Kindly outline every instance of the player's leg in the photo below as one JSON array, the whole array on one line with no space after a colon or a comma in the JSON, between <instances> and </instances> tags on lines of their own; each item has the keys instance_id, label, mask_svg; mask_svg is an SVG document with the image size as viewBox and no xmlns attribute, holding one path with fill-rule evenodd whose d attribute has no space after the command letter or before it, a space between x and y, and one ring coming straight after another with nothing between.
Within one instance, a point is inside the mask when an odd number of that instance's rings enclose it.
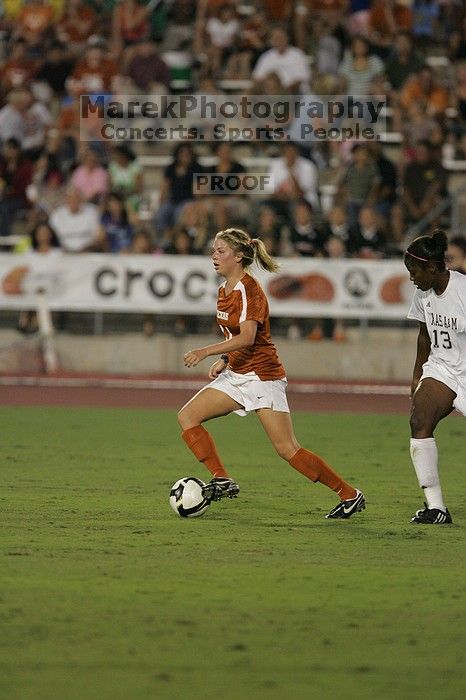
<instances>
[{"instance_id":1,"label":"player's leg","mask_svg":"<svg viewBox=\"0 0 466 700\"><path fill-rule=\"evenodd\" d=\"M455 392L440 381L427 377L421 381L413 396L410 422L411 428L410 453L420 487L423 489L426 501L426 510L417 511L411 522L427 524L442 524L451 522L451 518L444 504L438 470L438 451L434 435L434 431L440 420L450 414L453 409L453 402L456 397Z\"/></svg>"},{"instance_id":2,"label":"player's leg","mask_svg":"<svg viewBox=\"0 0 466 700\"><path fill-rule=\"evenodd\" d=\"M336 518L347 518L364 507L365 501L363 494L344 481L320 456L300 446L295 436L290 414L286 412L275 411L268 408L263 408L256 411L260 421L278 454L294 468L312 481L322 483L337 493L342 501L329 513L327 517Z\"/></svg>"},{"instance_id":3,"label":"player's leg","mask_svg":"<svg viewBox=\"0 0 466 700\"><path fill-rule=\"evenodd\" d=\"M214 500L222 491L229 496L234 496L239 492L239 488L230 478L218 454L215 443L208 431L203 427L202 423L213 418L227 415L233 411L243 407L228 395L221 391L207 387L203 389L184 405L178 414L178 421L183 431L182 438L198 460L204 463L213 476L213 485L212 494L206 494Z\"/></svg>"}]
</instances>

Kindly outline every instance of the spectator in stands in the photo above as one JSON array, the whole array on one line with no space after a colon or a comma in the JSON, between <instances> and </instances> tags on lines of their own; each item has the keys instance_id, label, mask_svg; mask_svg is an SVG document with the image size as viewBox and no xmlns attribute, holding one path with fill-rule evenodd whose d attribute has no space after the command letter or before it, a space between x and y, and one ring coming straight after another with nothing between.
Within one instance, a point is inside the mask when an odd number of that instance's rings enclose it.
<instances>
[{"instance_id":1,"label":"spectator in stands","mask_svg":"<svg viewBox=\"0 0 466 700\"><path fill-rule=\"evenodd\" d=\"M434 209L446 192L447 174L440 162L432 158L430 142L425 140L417 142L415 160L407 165L403 180L403 193L399 202L392 209L392 231L395 242L402 242L405 237L405 223L414 224Z\"/></svg>"},{"instance_id":2,"label":"spectator in stands","mask_svg":"<svg viewBox=\"0 0 466 700\"><path fill-rule=\"evenodd\" d=\"M72 74L67 82L67 88L72 95L111 93L116 87L119 73L117 65L114 61L106 57L105 53L106 47L106 42L100 37L91 37L87 43L85 54L75 67Z\"/></svg>"},{"instance_id":3,"label":"spectator in stands","mask_svg":"<svg viewBox=\"0 0 466 700\"><path fill-rule=\"evenodd\" d=\"M263 53L258 60L253 70L252 77L254 82L253 89L254 95L261 92L261 84L270 73L276 73L288 93L295 94L308 91L311 75L306 56L302 50L290 45L286 29L282 27L277 27L271 30L269 42L272 47Z\"/></svg>"},{"instance_id":4,"label":"spectator in stands","mask_svg":"<svg viewBox=\"0 0 466 700\"><path fill-rule=\"evenodd\" d=\"M388 56L395 37L399 31L411 31L413 22L412 11L410 7L411 0L374 0L371 7L369 19L369 40L372 46L377 52L379 56L384 59Z\"/></svg>"},{"instance_id":5,"label":"spectator in stands","mask_svg":"<svg viewBox=\"0 0 466 700\"><path fill-rule=\"evenodd\" d=\"M288 22L291 18L294 3L293 0L261 0L261 3L267 15L268 21L284 23Z\"/></svg>"},{"instance_id":6,"label":"spectator in stands","mask_svg":"<svg viewBox=\"0 0 466 700\"><path fill-rule=\"evenodd\" d=\"M417 43L426 46L434 40L436 34L440 28L438 22L440 14L440 8L437 0L414 0L413 9L413 20L412 25L413 33L416 39Z\"/></svg>"},{"instance_id":7,"label":"spectator in stands","mask_svg":"<svg viewBox=\"0 0 466 700\"><path fill-rule=\"evenodd\" d=\"M19 38L12 42L8 57L0 68L0 74L1 96L6 95L10 90L23 88L29 86L37 72L37 62L27 55L26 44L24 38Z\"/></svg>"},{"instance_id":8,"label":"spectator in stands","mask_svg":"<svg viewBox=\"0 0 466 700\"><path fill-rule=\"evenodd\" d=\"M453 30L448 37L449 52L449 56L452 61L466 60L466 13L460 22L459 26L455 26Z\"/></svg>"},{"instance_id":9,"label":"spectator in stands","mask_svg":"<svg viewBox=\"0 0 466 700\"><path fill-rule=\"evenodd\" d=\"M43 46L47 39L51 38L54 21L54 10L50 3L45 0L30 0L22 9L17 19L17 26L15 34L25 40L29 55L35 57L40 57Z\"/></svg>"},{"instance_id":10,"label":"spectator in stands","mask_svg":"<svg viewBox=\"0 0 466 700\"><path fill-rule=\"evenodd\" d=\"M7 103L0 110L0 144L5 142L10 138L16 138L22 144L24 137L24 114L28 105L28 101L27 96L24 90L11 90L7 97Z\"/></svg>"},{"instance_id":11,"label":"spectator in stands","mask_svg":"<svg viewBox=\"0 0 466 700\"><path fill-rule=\"evenodd\" d=\"M337 195L337 199L345 205L347 212L350 227L356 226L358 220L359 212L363 205L373 205L380 185L381 179L376 165L370 155L367 145L361 144L355 144L352 149L352 162L349 164L340 181Z\"/></svg>"},{"instance_id":12,"label":"spectator in stands","mask_svg":"<svg viewBox=\"0 0 466 700\"><path fill-rule=\"evenodd\" d=\"M266 50L267 28L266 11L259 6L254 8L253 14L242 20L237 45L228 60L226 69L224 75L225 79L250 80L252 71L255 66L261 54Z\"/></svg>"},{"instance_id":13,"label":"spectator in stands","mask_svg":"<svg viewBox=\"0 0 466 700\"><path fill-rule=\"evenodd\" d=\"M399 102L402 110L407 110L412 103L420 101L425 101L427 114L432 117L443 116L449 104L449 94L448 90L436 81L432 70L428 65L424 65L419 71L408 79L400 93Z\"/></svg>"},{"instance_id":14,"label":"spectator in stands","mask_svg":"<svg viewBox=\"0 0 466 700\"><path fill-rule=\"evenodd\" d=\"M455 78L453 90L452 103L455 108L456 108L457 112L460 130L465 133L466 129L466 60L462 60L455 65Z\"/></svg>"},{"instance_id":15,"label":"spectator in stands","mask_svg":"<svg viewBox=\"0 0 466 700\"><path fill-rule=\"evenodd\" d=\"M333 260L343 259L348 257L348 252L343 239L337 235L330 235L325 242L323 250L323 254L325 258ZM322 323L322 332L325 337L330 337L336 342L344 342L348 339L345 327L345 322L341 319L335 318L333 319L324 319ZM318 327L320 326L316 325L314 332L314 336L319 334Z\"/></svg>"},{"instance_id":16,"label":"spectator in stands","mask_svg":"<svg viewBox=\"0 0 466 700\"><path fill-rule=\"evenodd\" d=\"M31 183L28 187L26 191L28 199L31 205L28 212L27 229L34 230L40 222L47 222L49 214L63 202L63 193L64 177L58 165L55 153L44 151L34 164Z\"/></svg>"},{"instance_id":17,"label":"spectator in stands","mask_svg":"<svg viewBox=\"0 0 466 700\"><path fill-rule=\"evenodd\" d=\"M350 49L346 54L339 68L339 73L341 80L341 89L344 93L354 96L371 94L371 84L375 78L384 73L384 65L381 59L377 56L369 54L369 43L363 36L354 36L351 42Z\"/></svg>"},{"instance_id":18,"label":"spectator in stands","mask_svg":"<svg viewBox=\"0 0 466 700\"><path fill-rule=\"evenodd\" d=\"M69 185L66 195L65 203L54 210L50 218L50 223L56 234L62 248L66 251L72 253L86 252L92 250L101 249L97 234L99 222L99 215L98 208L93 204L84 202L79 190Z\"/></svg>"},{"instance_id":19,"label":"spectator in stands","mask_svg":"<svg viewBox=\"0 0 466 700\"><path fill-rule=\"evenodd\" d=\"M283 227L280 222L276 212L272 207L266 205L262 205L259 210L258 215L253 217L250 225L251 235L256 238L260 238L264 243L269 240L268 249L275 249L275 255L285 255L289 252L284 250L284 241L282 237Z\"/></svg>"},{"instance_id":20,"label":"spectator in stands","mask_svg":"<svg viewBox=\"0 0 466 700\"><path fill-rule=\"evenodd\" d=\"M85 47L86 42L94 32L96 21L96 15L93 9L82 0L67 0L64 7L64 11L60 19L57 24L57 36L60 42L63 42L74 55L79 55Z\"/></svg>"},{"instance_id":21,"label":"spectator in stands","mask_svg":"<svg viewBox=\"0 0 466 700\"><path fill-rule=\"evenodd\" d=\"M53 230L48 223L44 222L36 226L31 235L31 243L33 251L42 255L53 256L60 252L59 242ZM17 326L17 330L25 334L31 334L38 332L38 322L36 310L25 310L20 312Z\"/></svg>"},{"instance_id":22,"label":"spectator in stands","mask_svg":"<svg viewBox=\"0 0 466 700\"><path fill-rule=\"evenodd\" d=\"M59 41L53 40L46 51L45 58L35 78L35 92L37 89L37 83L45 84L48 88L46 95L47 101L51 100L53 96L61 98L65 95L66 89L65 90L66 82L73 70L76 61L70 55L63 44Z\"/></svg>"},{"instance_id":23,"label":"spectator in stands","mask_svg":"<svg viewBox=\"0 0 466 700\"><path fill-rule=\"evenodd\" d=\"M308 54L316 54L318 68L319 66L319 51L327 54L326 59L341 62L343 46L347 44L347 33L344 27L344 11L348 0L302 0L294 5L293 27L296 46ZM330 56L331 49L335 51L334 55Z\"/></svg>"},{"instance_id":24,"label":"spectator in stands","mask_svg":"<svg viewBox=\"0 0 466 700\"><path fill-rule=\"evenodd\" d=\"M293 255L313 257L322 253L324 242L324 238L321 230L315 222L312 207L305 199L300 199L293 205L289 239L291 250Z\"/></svg>"},{"instance_id":25,"label":"spectator in stands","mask_svg":"<svg viewBox=\"0 0 466 700\"><path fill-rule=\"evenodd\" d=\"M432 128L429 134L428 140L430 144L432 157L436 160L442 162L443 160L447 138L447 131L442 120L436 119Z\"/></svg>"},{"instance_id":26,"label":"spectator in stands","mask_svg":"<svg viewBox=\"0 0 466 700\"><path fill-rule=\"evenodd\" d=\"M420 71L424 64L422 57L415 51L411 34L405 30L397 34L394 40L393 49L385 64L385 70L391 89L397 92L402 88L406 81L411 75Z\"/></svg>"},{"instance_id":27,"label":"spectator in stands","mask_svg":"<svg viewBox=\"0 0 466 700\"><path fill-rule=\"evenodd\" d=\"M133 45L142 40L150 37L150 25L149 18L152 3L146 4L139 0L121 0L114 8L112 13L111 34L111 45L112 51L117 58L120 57L124 49Z\"/></svg>"},{"instance_id":28,"label":"spectator in stands","mask_svg":"<svg viewBox=\"0 0 466 700\"><path fill-rule=\"evenodd\" d=\"M172 162L166 167L160 193L160 205L155 218L155 225L158 232L162 234L176 223L184 205L193 199L193 190L194 174L202 172L202 168L198 162L191 144L186 142L182 142L175 147Z\"/></svg>"},{"instance_id":29,"label":"spectator in stands","mask_svg":"<svg viewBox=\"0 0 466 700\"><path fill-rule=\"evenodd\" d=\"M26 90L24 98L26 102L26 108L23 115L24 131L22 146L26 156L33 161L37 159L44 149L46 143L48 131L53 121L52 115L47 107L41 102L35 99L34 95L30 90Z\"/></svg>"},{"instance_id":30,"label":"spectator in stands","mask_svg":"<svg viewBox=\"0 0 466 700\"><path fill-rule=\"evenodd\" d=\"M129 221L128 214L123 197L119 193L111 192L106 198L97 233L103 251L114 253L129 253L132 247L133 231L133 227Z\"/></svg>"},{"instance_id":31,"label":"spectator in stands","mask_svg":"<svg viewBox=\"0 0 466 700\"><path fill-rule=\"evenodd\" d=\"M147 255L160 252L154 249L151 233L147 228L139 228L134 231L130 250L129 253L136 255ZM156 316L152 314L143 314L143 334L147 337L152 337L156 331Z\"/></svg>"},{"instance_id":32,"label":"spectator in stands","mask_svg":"<svg viewBox=\"0 0 466 700\"><path fill-rule=\"evenodd\" d=\"M399 163L402 169L405 161L410 162L415 156L416 144L422 140L428 140L431 133L435 126L435 119L428 115L425 100L420 100L411 103L406 110L406 114L402 115L402 112L394 111L394 124L396 123L399 131L403 134L402 156Z\"/></svg>"},{"instance_id":33,"label":"spectator in stands","mask_svg":"<svg viewBox=\"0 0 466 700\"><path fill-rule=\"evenodd\" d=\"M209 17L205 24L205 30L202 37L198 38L203 49L199 52L203 58L204 62L204 68L208 68L208 73L212 75L214 79L219 77L221 69L225 64L232 52L240 30L240 23L236 14L234 5L226 2L220 6L214 16Z\"/></svg>"},{"instance_id":34,"label":"spectator in stands","mask_svg":"<svg viewBox=\"0 0 466 700\"><path fill-rule=\"evenodd\" d=\"M148 229L144 228L139 228L134 231L132 239L130 253L135 254L142 255L154 253L154 248L151 233Z\"/></svg>"},{"instance_id":35,"label":"spectator in stands","mask_svg":"<svg viewBox=\"0 0 466 700\"><path fill-rule=\"evenodd\" d=\"M80 163L71 176L70 183L73 187L79 191L84 201L98 204L107 193L109 189L109 177L106 169L101 165L98 154L94 148L90 147L83 152Z\"/></svg>"},{"instance_id":36,"label":"spectator in stands","mask_svg":"<svg viewBox=\"0 0 466 700\"><path fill-rule=\"evenodd\" d=\"M110 182L110 189L119 193L125 197L125 201L130 210L130 219L131 217L131 212L136 212L140 202L140 198L144 188L144 178L141 164L139 160L126 144L121 143L115 146L111 152L108 171Z\"/></svg>"},{"instance_id":37,"label":"spectator in stands","mask_svg":"<svg viewBox=\"0 0 466 700\"><path fill-rule=\"evenodd\" d=\"M336 259L348 258L348 252L344 240L340 236L336 235L330 235L325 242L323 250L325 258Z\"/></svg>"},{"instance_id":38,"label":"spectator in stands","mask_svg":"<svg viewBox=\"0 0 466 700\"><path fill-rule=\"evenodd\" d=\"M79 98L74 97L61 104L54 128L55 129L49 131L49 139L52 132L54 139L54 148L60 168L64 174L69 174L76 164L78 149L80 142L80 103Z\"/></svg>"},{"instance_id":39,"label":"spectator in stands","mask_svg":"<svg viewBox=\"0 0 466 700\"><path fill-rule=\"evenodd\" d=\"M387 221L389 220L392 207L396 201L397 179L397 172L396 167L392 161L384 154L382 143L377 140L367 142L367 146L373 160L377 168L379 177L379 184L374 197L374 206L377 212Z\"/></svg>"},{"instance_id":40,"label":"spectator in stands","mask_svg":"<svg viewBox=\"0 0 466 700\"><path fill-rule=\"evenodd\" d=\"M170 71L168 66L158 53L156 45L150 38L144 38L134 45L132 55L126 67L125 74L130 81L127 89L136 92L143 92L147 94L170 94Z\"/></svg>"},{"instance_id":41,"label":"spectator in stands","mask_svg":"<svg viewBox=\"0 0 466 700\"><path fill-rule=\"evenodd\" d=\"M347 248L350 255L361 258L380 258L385 256L387 247L386 242L386 237L380 225L380 219L374 207L363 206L359 212L357 225L349 237Z\"/></svg>"},{"instance_id":42,"label":"spectator in stands","mask_svg":"<svg viewBox=\"0 0 466 700\"><path fill-rule=\"evenodd\" d=\"M346 252L349 239L351 234L351 230L348 222L348 218L346 210L344 206L335 205L328 212L325 217L321 229L324 242L324 250L327 241L331 238L335 238L340 239Z\"/></svg>"},{"instance_id":43,"label":"spectator in stands","mask_svg":"<svg viewBox=\"0 0 466 700\"><path fill-rule=\"evenodd\" d=\"M347 20L347 25L350 35L361 35L367 38L369 34L369 27L370 9L372 4L372 0L350 0L349 4Z\"/></svg>"},{"instance_id":44,"label":"spectator in stands","mask_svg":"<svg viewBox=\"0 0 466 700\"><path fill-rule=\"evenodd\" d=\"M187 231L192 241L193 250L197 253L204 253L207 251L209 239L218 229L212 224L208 206L205 199L201 197L197 197L194 201L190 201L185 204L178 218L178 226ZM167 246L163 240L158 240L160 247L164 249ZM168 245L170 240L168 237Z\"/></svg>"},{"instance_id":45,"label":"spectator in stands","mask_svg":"<svg viewBox=\"0 0 466 700\"><path fill-rule=\"evenodd\" d=\"M187 230L180 226L177 226L172 233L172 240L166 251L168 254L175 255L193 255L197 252L194 247L192 238ZM196 325L196 318L190 318L188 322L186 316L175 316L174 323L174 336L182 336L189 331L193 331Z\"/></svg>"},{"instance_id":46,"label":"spectator in stands","mask_svg":"<svg viewBox=\"0 0 466 700\"><path fill-rule=\"evenodd\" d=\"M446 265L449 270L454 270L466 275L466 238L462 236L455 236L449 240L448 246L445 258L446 260Z\"/></svg>"},{"instance_id":47,"label":"spectator in stands","mask_svg":"<svg viewBox=\"0 0 466 700\"><path fill-rule=\"evenodd\" d=\"M3 146L0 162L0 236L9 236L13 225L20 211L28 208L30 203L27 194L27 189L32 180L33 166L31 161L24 157L19 140L12 137L7 139Z\"/></svg>"},{"instance_id":48,"label":"spectator in stands","mask_svg":"<svg viewBox=\"0 0 466 700\"><path fill-rule=\"evenodd\" d=\"M171 238L171 242L167 247L165 253L173 255L193 255L197 252L194 246L193 240L187 230L182 227L176 227L173 232Z\"/></svg>"},{"instance_id":49,"label":"spectator in stands","mask_svg":"<svg viewBox=\"0 0 466 700\"><path fill-rule=\"evenodd\" d=\"M269 169L269 173L272 184L270 190L273 195L270 203L282 217L287 217L296 199L304 198L313 208L319 208L318 176L317 168L313 162L299 155L298 146L292 142L288 142L282 145L282 156L272 159Z\"/></svg>"},{"instance_id":50,"label":"spectator in stands","mask_svg":"<svg viewBox=\"0 0 466 700\"><path fill-rule=\"evenodd\" d=\"M315 57L315 72L319 75L337 75L343 54L343 46L339 39L335 34L331 25L324 21L320 21L320 26L314 26L314 34L316 38L316 45L314 53Z\"/></svg>"},{"instance_id":51,"label":"spectator in stands","mask_svg":"<svg viewBox=\"0 0 466 700\"><path fill-rule=\"evenodd\" d=\"M235 225L239 225L248 218L250 210L250 202L246 194L242 194L238 191L234 191L233 193L217 194L212 195L209 202L216 230L223 230L228 227L228 221L230 226ZM246 169L240 162L235 159L232 144L226 140L213 145L217 158L217 163L209 170L213 173L225 176L230 174L239 176L246 173Z\"/></svg>"}]
</instances>

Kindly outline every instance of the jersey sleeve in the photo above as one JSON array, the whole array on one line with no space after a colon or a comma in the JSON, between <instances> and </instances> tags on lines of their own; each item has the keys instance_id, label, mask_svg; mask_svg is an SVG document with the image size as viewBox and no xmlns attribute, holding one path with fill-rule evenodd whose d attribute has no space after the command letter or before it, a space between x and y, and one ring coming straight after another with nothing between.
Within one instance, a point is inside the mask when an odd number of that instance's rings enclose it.
<instances>
[{"instance_id":1,"label":"jersey sleeve","mask_svg":"<svg viewBox=\"0 0 466 700\"><path fill-rule=\"evenodd\" d=\"M240 321L253 320L259 323L263 323L267 314L267 299L262 289L256 284L246 286L246 303L241 315Z\"/></svg>"},{"instance_id":2,"label":"jersey sleeve","mask_svg":"<svg viewBox=\"0 0 466 700\"><path fill-rule=\"evenodd\" d=\"M406 318L417 320L424 323L426 322L425 312L421 300L421 298L418 292L415 292L411 305Z\"/></svg>"}]
</instances>

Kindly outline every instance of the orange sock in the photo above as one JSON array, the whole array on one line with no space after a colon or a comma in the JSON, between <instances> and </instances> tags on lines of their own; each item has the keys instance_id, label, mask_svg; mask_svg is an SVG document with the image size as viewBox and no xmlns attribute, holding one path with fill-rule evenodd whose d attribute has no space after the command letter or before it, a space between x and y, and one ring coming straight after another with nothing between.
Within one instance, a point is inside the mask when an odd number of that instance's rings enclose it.
<instances>
[{"instance_id":1,"label":"orange sock","mask_svg":"<svg viewBox=\"0 0 466 700\"><path fill-rule=\"evenodd\" d=\"M228 475L218 455L214 441L210 435L203 426L199 425L182 432L182 437L188 447L193 453L199 461L203 462L214 477L221 477L228 478Z\"/></svg>"},{"instance_id":2,"label":"orange sock","mask_svg":"<svg viewBox=\"0 0 466 700\"><path fill-rule=\"evenodd\" d=\"M289 462L291 466L311 480L317 482L323 483L334 491L340 496L341 500L353 499L356 495L356 490L348 484L320 457L304 448L300 448L295 454Z\"/></svg>"}]
</instances>

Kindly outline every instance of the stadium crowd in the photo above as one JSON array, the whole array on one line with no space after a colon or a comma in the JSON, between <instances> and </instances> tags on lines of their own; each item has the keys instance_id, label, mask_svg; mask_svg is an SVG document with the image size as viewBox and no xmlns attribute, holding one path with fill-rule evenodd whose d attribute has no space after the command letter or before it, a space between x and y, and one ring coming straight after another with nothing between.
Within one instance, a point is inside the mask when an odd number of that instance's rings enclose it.
<instances>
[{"instance_id":1,"label":"stadium crowd","mask_svg":"<svg viewBox=\"0 0 466 700\"><path fill-rule=\"evenodd\" d=\"M43 239L71 253L92 252L167 254L207 254L214 232L229 225L241 225L264 242L272 255L381 258L399 255L409 239L411 227L430 215L424 231L437 225L444 213L439 207L448 195L449 163L466 159L466 8L462 0L272 0L226 2L214 0L5 0L0 3L0 249L16 251L41 247ZM288 142L214 142L129 143L80 139L79 98L81 94L129 95L167 94L171 92L200 94L303 95L387 95L388 130L399 136L392 147L389 140L341 142L306 142L292 137ZM208 172L243 174L253 158L267 159L275 188L261 196L196 194L193 189L193 173ZM462 230L450 231L449 263L465 273L466 241ZM141 155L170 157L154 186L141 162ZM322 195L330 183L330 197Z\"/></svg>"}]
</instances>

